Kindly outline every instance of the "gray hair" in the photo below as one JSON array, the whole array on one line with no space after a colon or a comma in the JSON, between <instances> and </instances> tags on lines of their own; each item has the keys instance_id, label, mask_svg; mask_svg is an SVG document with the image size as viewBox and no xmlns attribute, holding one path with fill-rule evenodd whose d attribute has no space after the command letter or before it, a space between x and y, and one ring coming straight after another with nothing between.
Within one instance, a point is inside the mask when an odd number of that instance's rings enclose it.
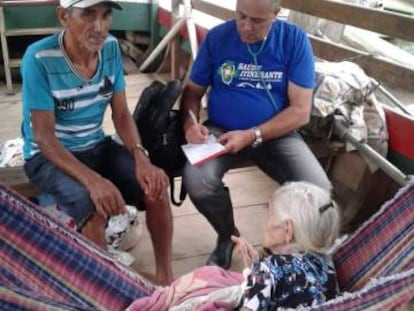
<instances>
[{"instance_id":1,"label":"gray hair","mask_svg":"<svg viewBox=\"0 0 414 311\"><path fill-rule=\"evenodd\" d=\"M67 11L70 16L72 16L74 11L74 8L72 7L68 7L70 8L65 8L66 12Z\"/></svg>"},{"instance_id":2,"label":"gray hair","mask_svg":"<svg viewBox=\"0 0 414 311\"><path fill-rule=\"evenodd\" d=\"M270 207L275 214L279 221L291 220L293 224L293 235L294 241L300 249L309 250L325 254L334 243L339 234L340 224L340 218L338 208L331 198L329 192L313 184L306 182L291 182L283 185L275 191L270 201Z\"/></svg>"},{"instance_id":3,"label":"gray hair","mask_svg":"<svg viewBox=\"0 0 414 311\"><path fill-rule=\"evenodd\" d=\"M280 9L282 1L283 0L271 0L271 5L272 11L276 11Z\"/></svg>"},{"instance_id":4,"label":"gray hair","mask_svg":"<svg viewBox=\"0 0 414 311\"><path fill-rule=\"evenodd\" d=\"M278 12L281 6L282 0L270 0L271 7L271 11L274 12ZM253 0L256 1L258 0Z\"/></svg>"}]
</instances>

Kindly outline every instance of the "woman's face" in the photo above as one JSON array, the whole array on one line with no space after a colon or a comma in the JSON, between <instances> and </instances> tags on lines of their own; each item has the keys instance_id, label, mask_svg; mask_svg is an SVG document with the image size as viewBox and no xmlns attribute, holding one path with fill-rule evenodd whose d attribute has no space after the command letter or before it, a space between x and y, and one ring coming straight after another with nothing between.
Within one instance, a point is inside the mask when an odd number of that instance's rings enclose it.
<instances>
[{"instance_id":1,"label":"woman's face","mask_svg":"<svg viewBox=\"0 0 414 311\"><path fill-rule=\"evenodd\" d=\"M285 228L286 222L281 220L277 213L277 207L275 213L275 208L269 205L268 216L266 220L263 233L263 247L268 249L276 253L279 247L284 245L288 242Z\"/></svg>"}]
</instances>

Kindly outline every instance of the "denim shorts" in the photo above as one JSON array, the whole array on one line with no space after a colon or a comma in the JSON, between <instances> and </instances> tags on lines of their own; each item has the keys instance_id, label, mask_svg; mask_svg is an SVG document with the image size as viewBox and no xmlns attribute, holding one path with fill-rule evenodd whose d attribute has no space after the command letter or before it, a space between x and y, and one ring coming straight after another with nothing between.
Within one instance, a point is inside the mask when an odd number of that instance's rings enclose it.
<instances>
[{"instance_id":1,"label":"denim shorts","mask_svg":"<svg viewBox=\"0 0 414 311\"><path fill-rule=\"evenodd\" d=\"M29 180L34 184L45 194L52 196L61 209L76 221L78 228L81 228L85 222L91 215L94 212L95 208L88 191L83 185L72 177L63 172L41 154L37 154L32 158L26 161L24 168ZM135 163L127 148L119 144L109 137L106 137L103 141L94 147L84 151L72 153L78 160L110 181L118 188L127 204L137 207L140 210L144 210L143 197L143 192L135 176Z\"/></svg>"}]
</instances>

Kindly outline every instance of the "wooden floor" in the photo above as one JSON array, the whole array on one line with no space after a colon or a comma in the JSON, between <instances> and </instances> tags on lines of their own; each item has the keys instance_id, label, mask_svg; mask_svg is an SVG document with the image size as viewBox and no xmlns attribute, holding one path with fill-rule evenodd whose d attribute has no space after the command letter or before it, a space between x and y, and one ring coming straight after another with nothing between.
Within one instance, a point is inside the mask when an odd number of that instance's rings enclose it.
<instances>
[{"instance_id":1,"label":"wooden floor","mask_svg":"<svg viewBox=\"0 0 414 311\"><path fill-rule=\"evenodd\" d=\"M262 229L261 225L263 220L266 202L272 191L278 186L271 180L255 167L231 170L225 177L226 184L230 187L234 208L236 223L242 235L248 236L251 242L258 246L260 245ZM198 212L187 198L181 207L172 206L174 221L173 252L173 263L174 275L178 276L204 264L215 245L216 234L212 228ZM21 107L21 95L19 91L20 85L15 85L16 95L0 95L0 144L8 140L20 137ZM145 224L145 214L140 212L139 216L141 233L137 245L129 251L136 258L131 268L146 273L154 273L154 262L151 242ZM168 76L163 76L148 74L126 75L127 87L126 91L129 108L133 110L143 89L155 79L168 79ZM114 134L109 112L105 115L104 128L108 134ZM234 256L232 269L241 270L243 265L239 257ZM176 180L177 187L179 190L180 180ZM4 90L0 90L0 94L5 94Z\"/></svg>"},{"instance_id":2,"label":"wooden floor","mask_svg":"<svg viewBox=\"0 0 414 311\"><path fill-rule=\"evenodd\" d=\"M255 167L250 167L232 170L225 176L225 183L230 187L236 224L242 235L248 238L251 243L259 249L262 237L262 225L266 210L266 203L270 195L278 185L271 180ZM175 278L203 265L215 244L216 235L213 229L197 211L187 198L181 207L172 206L172 210L174 221L173 250L173 270ZM12 95L6 95L5 86L0 87L0 144L12 139L20 137L21 107L20 85L15 85L16 94ZM140 236L129 252L135 259L131 266L135 270L146 275L154 273L154 261L151 242L145 224L145 213L139 213L139 226L129 234ZM142 91L155 79L167 80L169 76L163 76L148 74L126 75L127 87L126 93L129 108L132 112ZM410 109L414 110L414 93L394 89L392 93ZM241 271L243 267L242 259L235 253L232 264L231 270ZM110 118L110 112L105 115L104 128L108 134L113 134L114 130ZM405 310L414 311L414 302L405 308ZM176 180L176 189L180 184L180 180Z\"/></svg>"},{"instance_id":3,"label":"wooden floor","mask_svg":"<svg viewBox=\"0 0 414 311\"><path fill-rule=\"evenodd\" d=\"M225 176L225 182L230 187L236 223L242 235L247 237L255 246L260 247L262 235L262 224L266 209L266 203L270 195L278 185L271 180L255 167L250 167L232 170ZM172 206L174 221L173 250L173 267L175 276L181 275L203 265L215 244L216 235L212 228L207 222L196 210L188 198L181 207ZM20 137L21 107L21 95L19 91L19 85L15 85L16 94L6 96L5 87L0 87L0 144L8 140ZM151 242L145 225L144 212L139 214L141 234L137 244L129 251L135 259L131 267L137 271L149 274L154 273L154 262ZM132 112L142 91L155 79L169 80L167 75L162 76L149 74L126 75L127 88L126 93L129 108ZM414 101L413 93L396 90L393 90L393 94L407 105L413 107ZM110 117L110 111L105 115L104 128L108 134L113 134L114 130ZM235 254L231 269L240 271L242 267L242 260ZM179 188L180 181L176 180L177 188Z\"/></svg>"}]
</instances>

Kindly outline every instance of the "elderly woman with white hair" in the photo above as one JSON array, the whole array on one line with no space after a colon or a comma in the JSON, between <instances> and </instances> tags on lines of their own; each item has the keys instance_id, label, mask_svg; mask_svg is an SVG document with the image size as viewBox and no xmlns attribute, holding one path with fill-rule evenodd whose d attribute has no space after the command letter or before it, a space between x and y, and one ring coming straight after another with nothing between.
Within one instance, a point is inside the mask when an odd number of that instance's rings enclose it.
<instances>
[{"instance_id":1,"label":"elderly woman with white hair","mask_svg":"<svg viewBox=\"0 0 414 311\"><path fill-rule=\"evenodd\" d=\"M177 279L169 286L159 288L148 297L138 299L126 310L130 311L151 310L172 310L176 311L199 310L269 310L274 311L289 308L312 306L323 303L339 294L334 266L328 255L329 250L337 238L340 226L339 212L328 191L308 182L293 182L284 184L276 190L270 200L268 212L264 225L263 246L268 253L260 259L258 253L244 238L232 236L232 240L236 243L243 257L246 268L243 274L233 271L228 271L216 266L207 266L201 267Z\"/></svg>"},{"instance_id":2,"label":"elderly woman with white hair","mask_svg":"<svg viewBox=\"0 0 414 311\"><path fill-rule=\"evenodd\" d=\"M310 306L323 303L327 300L333 298L339 293L334 266L327 253L338 235L340 226L340 218L337 206L332 200L328 192L315 185L305 182L291 182L282 186L275 191L269 203L268 216L265 223L263 239L263 246L267 253L263 258L259 258L259 254L245 239L233 236L233 241L237 243L243 256L247 274L243 287L243 296L241 301L240 310L276 310L280 307L289 308L295 308L299 306Z\"/></svg>"}]
</instances>

